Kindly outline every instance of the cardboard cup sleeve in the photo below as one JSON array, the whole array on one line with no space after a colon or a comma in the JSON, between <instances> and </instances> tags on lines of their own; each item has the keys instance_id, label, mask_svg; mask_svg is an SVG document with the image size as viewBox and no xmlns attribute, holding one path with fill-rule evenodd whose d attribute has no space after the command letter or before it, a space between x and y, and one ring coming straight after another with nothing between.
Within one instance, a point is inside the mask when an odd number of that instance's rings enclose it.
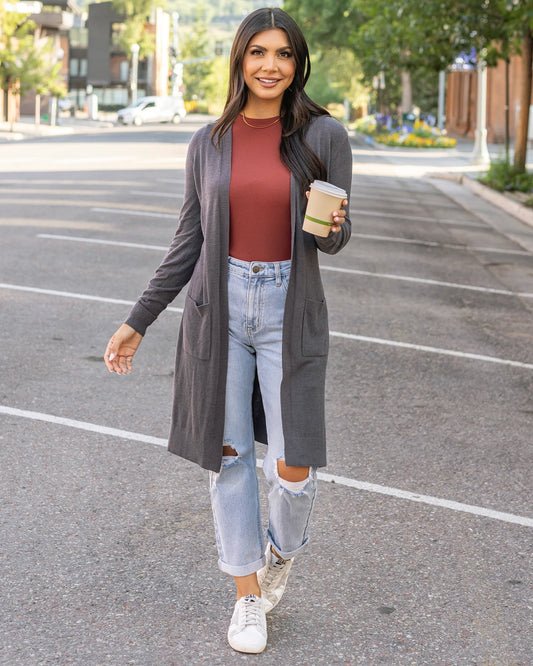
<instances>
[{"instance_id":1,"label":"cardboard cup sleeve","mask_svg":"<svg viewBox=\"0 0 533 666\"><path fill-rule=\"evenodd\" d=\"M340 208L343 200L347 198L347 194L344 190L324 181L315 180L310 186L310 194L303 224L303 230L318 236L325 237L329 235L333 221L332 213Z\"/></svg>"}]
</instances>

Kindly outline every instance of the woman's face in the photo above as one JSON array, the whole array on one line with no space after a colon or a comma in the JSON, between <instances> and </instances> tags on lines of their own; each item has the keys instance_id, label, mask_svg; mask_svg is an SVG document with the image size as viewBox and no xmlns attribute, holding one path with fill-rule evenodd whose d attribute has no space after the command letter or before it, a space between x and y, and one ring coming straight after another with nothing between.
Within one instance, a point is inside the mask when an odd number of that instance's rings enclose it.
<instances>
[{"instance_id":1,"label":"woman's face","mask_svg":"<svg viewBox=\"0 0 533 666\"><path fill-rule=\"evenodd\" d=\"M249 101L253 104L260 102L266 102L272 105L277 102L281 107L281 101L285 91L293 81L296 67L294 57L285 31L280 29L271 29L257 33L252 37L246 49L243 62L243 69L244 79L249 91Z\"/></svg>"}]
</instances>

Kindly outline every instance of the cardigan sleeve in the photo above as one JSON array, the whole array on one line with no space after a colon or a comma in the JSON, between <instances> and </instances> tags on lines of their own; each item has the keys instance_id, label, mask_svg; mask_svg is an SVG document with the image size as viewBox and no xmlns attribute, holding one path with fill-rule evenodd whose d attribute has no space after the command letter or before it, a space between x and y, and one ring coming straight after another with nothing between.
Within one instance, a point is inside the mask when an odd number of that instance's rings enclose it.
<instances>
[{"instance_id":1,"label":"cardigan sleeve","mask_svg":"<svg viewBox=\"0 0 533 666\"><path fill-rule=\"evenodd\" d=\"M185 188L184 201L179 216L179 224L173 240L165 256L148 285L130 312L125 322L143 336L149 325L153 323L158 316L176 297L190 279L199 256L203 242L203 235L201 225L201 188L199 180L196 176L200 159L201 137L205 132L203 127L192 139L188 151L186 161Z\"/></svg>"},{"instance_id":2,"label":"cardigan sleeve","mask_svg":"<svg viewBox=\"0 0 533 666\"><path fill-rule=\"evenodd\" d=\"M347 192L348 202L350 197L352 178L352 151L348 135L343 125L330 117L321 117L320 120L325 126L319 130L319 146L318 153L327 167L327 180L334 185L343 189ZM322 251L328 254L334 254L340 251L349 241L351 234L351 223L348 204L346 217L340 231L335 233L331 232L327 237L315 236L317 247Z\"/></svg>"}]
</instances>

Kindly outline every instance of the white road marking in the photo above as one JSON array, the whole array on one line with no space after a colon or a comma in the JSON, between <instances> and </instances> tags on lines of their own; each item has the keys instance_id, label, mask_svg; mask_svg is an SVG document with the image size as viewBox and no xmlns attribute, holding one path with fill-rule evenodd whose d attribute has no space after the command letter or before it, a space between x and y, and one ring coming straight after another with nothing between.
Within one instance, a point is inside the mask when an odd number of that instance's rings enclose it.
<instances>
[{"instance_id":1,"label":"white road marking","mask_svg":"<svg viewBox=\"0 0 533 666\"><path fill-rule=\"evenodd\" d=\"M351 200L358 199L368 199L383 202L397 202L409 206L420 206L421 202L414 198L415 194L408 191L406 191L404 196L398 197L384 196L382 188L378 188L378 192L376 195L364 194L359 192L352 187ZM456 204L452 204L439 202L438 207L440 208L457 210L459 212L463 211ZM370 187L365 187L363 192L367 192L373 188ZM424 205L428 205L426 202Z\"/></svg>"},{"instance_id":2,"label":"white road marking","mask_svg":"<svg viewBox=\"0 0 533 666\"><path fill-rule=\"evenodd\" d=\"M53 160L53 164L74 164L78 163L83 164L96 163L101 165L104 160L100 157L80 157L78 158L57 158ZM143 166L149 164L155 164L185 162L186 157L163 157L155 159L140 160L138 166ZM134 159L126 155L116 156L105 155L105 164L111 161L116 162L126 162L130 165ZM44 161L49 160L46 157Z\"/></svg>"},{"instance_id":3,"label":"white road marking","mask_svg":"<svg viewBox=\"0 0 533 666\"><path fill-rule=\"evenodd\" d=\"M452 288L502 295L513 296L518 296L528 298L533 298L533 293L514 292L507 290L490 288L436 280L391 274L375 273L368 271L353 269L348 269L320 264L320 268L327 271L387 279ZM105 245L128 247L151 250L164 251L169 247L120 241L111 241L100 239L54 234L37 234L38 238L90 243Z\"/></svg>"},{"instance_id":4,"label":"white road marking","mask_svg":"<svg viewBox=\"0 0 533 666\"><path fill-rule=\"evenodd\" d=\"M26 292L52 296L71 298L98 302L132 306L137 301L131 301L127 300L95 296L91 295L62 291L16 285L5 283L0 283L0 289L16 290ZM169 306L166 310L173 312L183 313L183 309Z\"/></svg>"},{"instance_id":5,"label":"white road marking","mask_svg":"<svg viewBox=\"0 0 533 666\"><path fill-rule=\"evenodd\" d=\"M325 473L319 471L317 475L320 480L329 483L334 483L359 490L379 494L465 513L529 527L533 527L533 519L527 517L436 497L420 494L391 487L360 481L346 477ZM33 411L19 409L0 404L0 414L50 423L128 440L157 445L163 447L167 447L167 440L139 433L124 430ZM262 467L263 460L257 459L257 466Z\"/></svg>"},{"instance_id":6,"label":"white road marking","mask_svg":"<svg viewBox=\"0 0 533 666\"><path fill-rule=\"evenodd\" d=\"M441 498L419 494L404 490L356 480L341 476L318 472L318 478L324 481L336 483L361 490L390 496L439 507L486 517L491 518L505 522L517 524L529 527L533 527L533 518L526 517L494 510L479 506L466 504Z\"/></svg>"},{"instance_id":7,"label":"white road marking","mask_svg":"<svg viewBox=\"0 0 533 666\"><path fill-rule=\"evenodd\" d=\"M182 199L184 194L165 193L161 193L146 191L133 190L129 192L132 195L155 197L165 198Z\"/></svg>"},{"instance_id":8,"label":"white road marking","mask_svg":"<svg viewBox=\"0 0 533 666\"><path fill-rule=\"evenodd\" d=\"M533 293L515 292L507 290L483 287L458 283L454 283L443 281L392 274L377 273L355 269L350 269L328 266L321 264L320 266L321 270L372 277L416 283L475 291L485 293L533 298Z\"/></svg>"},{"instance_id":9,"label":"white road marking","mask_svg":"<svg viewBox=\"0 0 533 666\"><path fill-rule=\"evenodd\" d=\"M499 253L531 256L532 253L528 251L508 250L499 248L479 247L455 244L447 244L434 241L427 241L421 240L387 236L356 233L351 233L352 237L371 240L419 245L430 247L436 247L466 251L478 251Z\"/></svg>"},{"instance_id":10,"label":"white road marking","mask_svg":"<svg viewBox=\"0 0 533 666\"><path fill-rule=\"evenodd\" d=\"M168 250L168 246L149 245L122 241L110 241L99 239L84 237L79 237L63 235L45 234L37 234L37 237L52 240L62 240L76 242L99 244L103 245L125 247L163 251Z\"/></svg>"},{"instance_id":11,"label":"white road marking","mask_svg":"<svg viewBox=\"0 0 533 666\"><path fill-rule=\"evenodd\" d=\"M134 216L168 218L177 219L177 213L159 213L144 211L126 209L93 207L90 211L96 212L100 212Z\"/></svg>"},{"instance_id":12,"label":"white road marking","mask_svg":"<svg viewBox=\"0 0 533 666\"><path fill-rule=\"evenodd\" d=\"M458 226L472 228L476 228L490 230L487 225L481 224L475 224L453 220L449 220L437 218L417 216L413 215L379 212L356 209L351 209L350 214L354 216L362 216L364 215L373 217L399 219L404 220L426 222L437 224L442 224Z\"/></svg>"},{"instance_id":13,"label":"white road marking","mask_svg":"<svg viewBox=\"0 0 533 666\"><path fill-rule=\"evenodd\" d=\"M467 359L529 369L533 369L533 363L527 363L495 357L428 346L352 334L334 331L330 331L330 336L357 341L401 348ZM134 305L135 301L129 301L68 292L23 286L4 283L0 283L0 289L9 289L54 296L73 298L109 303ZM183 309L168 306L165 310L182 313Z\"/></svg>"},{"instance_id":14,"label":"white road marking","mask_svg":"<svg viewBox=\"0 0 533 666\"><path fill-rule=\"evenodd\" d=\"M4 405L0 405L0 414L4 414L27 419L47 422L101 434L113 436L135 441L163 446L167 446L167 440L151 436L95 424L91 423L43 413L13 408Z\"/></svg>"},{"instance_id":15,"label":"white road marking","mask_svg":"<svg viewBox=\"0 0 533 666\"><path fill-rule=\"evenodd\" d=\"M527 363L467 352L458 351L410 343L389 340L333 331L330 331L330 336L335 337L364 342L420 351L430 353L450 356L505 365L530 369L533 369L533 363Z\"/></svg>"},{"instance_id":16,"label":"white road marking","mask_svg":"<svg viewBox=\"0 0 533 666\"><path fill-rule=\"evenodd\" d=\"M356 233L352 233L352 237L364 239L426 246L467 251L480 251L531 256L531 252L525 251L507 250L498 248L482 247L474 247L465 245L451 244L447 244L434 241L428 241L378 235ZM136 216L168 218L176 218L176 214L150 212L126 209L94 207L90 211Z\"/></svg>"}]
</instances>

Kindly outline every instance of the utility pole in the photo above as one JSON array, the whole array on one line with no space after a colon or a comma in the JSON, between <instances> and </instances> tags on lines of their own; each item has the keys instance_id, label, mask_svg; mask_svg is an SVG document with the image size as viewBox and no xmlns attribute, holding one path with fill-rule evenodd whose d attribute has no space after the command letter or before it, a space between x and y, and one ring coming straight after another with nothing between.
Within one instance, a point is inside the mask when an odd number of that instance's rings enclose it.
<instances>
[{"instance_id":1,"label":"utility pole","mask_svg":"<svg viewBox=\"0 0 533 666\"><path fill-rule=\"evenodd\" d=\"M132 104L135 104L137 100L138 78L138 64L139 52L140 48L138 44L135 43L131 45L132 60L131 71L131 100Z\"/></svg>"}]
</instances>

